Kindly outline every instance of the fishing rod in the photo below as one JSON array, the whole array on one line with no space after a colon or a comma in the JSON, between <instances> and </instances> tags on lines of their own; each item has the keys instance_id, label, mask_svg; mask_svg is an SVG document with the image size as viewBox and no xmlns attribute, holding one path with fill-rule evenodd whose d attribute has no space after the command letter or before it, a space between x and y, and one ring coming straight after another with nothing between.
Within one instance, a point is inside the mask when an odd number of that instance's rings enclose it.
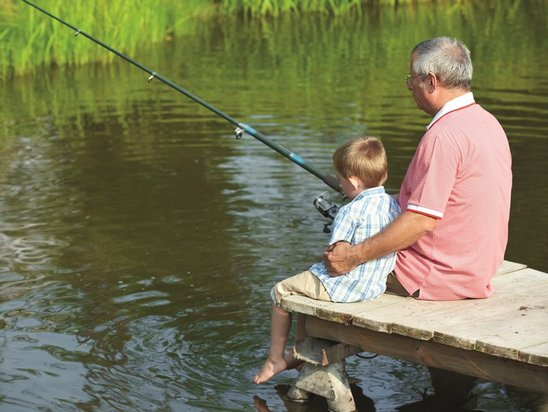
<instances>
[{"instance_id":1,"label":"fishing rod","mask_svg":"<svg viewBox=\"0 0 548 412\"><path fill-rule=\"evenodd\" d=\"M147 67L85 32L27 0L22 0L23 2L51 18L72 29L75 36L81 35L92 41L149 74L148 82L156 79L179 92L223 118L229 122L236 126L235 135L237 140L241 139L244 133L250 135L263 143L323 181L327 185L338 192L340 191L339 184L336 178L330 175L324 174L317 169L306 163L303 158L287 149L283 146L273 141L246 123L239 122L232 117L181 87L173 82Z\"/></svg>"}]
</instances>

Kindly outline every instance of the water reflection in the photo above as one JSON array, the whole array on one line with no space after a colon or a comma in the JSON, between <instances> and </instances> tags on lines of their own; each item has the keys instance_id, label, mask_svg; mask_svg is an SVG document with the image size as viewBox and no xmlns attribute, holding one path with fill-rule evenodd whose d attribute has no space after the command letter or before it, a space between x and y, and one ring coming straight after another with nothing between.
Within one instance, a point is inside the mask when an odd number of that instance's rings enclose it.
<instances>
[{"instance_id":1,"label":"water reflection","mask_svg":"<svg viewBox=\"0 0 548 412\"><path fill-rule=\"evenodd\" d=\"M146 76L122 61L112 65L51 70L0 85L9 102L0 110L0 263L0 327L0 410L58 409L63 410L250 410L264 406L276 411L286 406L272 385L255 386L249 383L265 352L268 338L268 290L275 281L317 262L326 239L321 218L311 204L315 196L326 189L323 183L250 137L235 141L231 125L157 82L147 83ZM540 2L515 2L511 8L482 3L474 6L458 5L450 8L384 9L345 19L318 17L245 22L228 20L200 25L199 32L135 56L218 107L294 151L321 170L329 171L331 151L345 139L365 132L383 137L390 159L389 188L397 188L429 117L417 110L400 80L407 69L408 50L419 40L448 30L470 44L476 62L475 97L500 118L508 133L514 157L514 191L510 242L507 257L546 271L547 218L538 207L548 198L545 142L547 82L535 67L546 67L546 26L538 23L546 13ZM350 359L349 374L360 378L366 409L390 410L422 399L418 393L430 385L424 368L380 356L370 361ZM498 384L480 384L480 407L490 410L528 410L513 392ZM283 388L296 375L289 373L275 381Z\"/></svg>"}]
</instances>

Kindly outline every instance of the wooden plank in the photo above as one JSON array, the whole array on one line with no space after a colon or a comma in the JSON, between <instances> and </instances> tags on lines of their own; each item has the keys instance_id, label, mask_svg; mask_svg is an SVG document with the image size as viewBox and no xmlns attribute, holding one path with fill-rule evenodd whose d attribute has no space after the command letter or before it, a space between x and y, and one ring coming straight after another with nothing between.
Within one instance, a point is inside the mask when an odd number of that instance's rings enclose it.
<instances>
[{"instance_id":1,"label":"wooden plank","mask_svg":"<svg viewBox=\"0 0 548 412\"><path fill-rule=\"evenodd\" d=\"M365 351L371 352L425 364L430 366L523 388L534 391L548 393L548 370L543 367L511 360L498 358L484 353L453 347L430 341L421 341L408 337L369 330L350 325L346 325L307 316L306 325L306 333L310 336L333 340L360 347Z\"/></svg>"},{"instance_id":2,"label":"wooden plank","mask_svg":"<svg viewBox=\"0 0 548 412\"><path fill-rule=\"evenodd\" d=\"M470 300L445 302L419 301L412 299L401 299L401 303L397 307L385 308L371 312L364 312L355 315L352 324L374 330L400 334L423 340L431 339L441 326L446 328L452 325L471 321L471 315L475 316L476 321L482 318L485 300Z\"/></svg>"},{"instance_id":3,"label":"wooden plank","mask_svg":"<svg viewBox=\"0 0 548 412\"><path fill-rule=\"evenodd\" d=\"M490 303L480 308L482 312L478 318L473 317L467 322L440 325L435 334L434 340L441 343L459 347L466 347L512 359L529 359L525 351L522 357L519 352L528 347L540 345L548 341L548 274L530 269L526 269L499 278L496 285L498 292L492 297L484 301ZM548 351L543 355L537 352L534 357L529 357L531 362L534 359L548 361Z\"/></svg>"},{"instance_id":4,"label":"wooden plank","mask_svg":"<svg viewBox=\"0 0 548 412\"><path fill-rule=\"evenodd\" d=\"M500 266L497 271L495 275L495 276L499 276L519 270L524 269L527 267L526 265L519 263L507 261L505 260Z\"/></svg>"},{"instance_id":5,"label":"wooden plank","mask_svg":"<svg viewBox=\"0 0 548 412\"><path fill-rule=\"evenodd\" d=\"M515 271L493 279L492 283L495 289L495 294L492 296L509 293L509 295L519 292L522 287L529 287L534 289L538 286L544 286L548 280L548 274L531 268L527 268Z\"/></svg>"},{"instance_id":6,"label":"wooden plank","mask_svg":"<svg viewBox=\"0 0 548 412\"><path fill-rule=\"evenodd\" d=\"M473 327L469 324L456 326L446 333L435 334L434 341L459 347L469 347L478 351L505 358L519 360L520 349L543 344L548 340L543 332L547 326L547 314L537 311L527 315L528 319L526 323L519 318L520 314L516 314L515 317L506 316L491 318ZM539 354L535 359L531 359L544 365L548 364L548 353ZM540 325L544 325L544 329L539 329ZM529 359L526 357L522 357L524 361Z\"/></svg>"},{"instance_id":7,"label":"wooden plank","mask_svg":"<svg viewBox=\"0 0 548 412\"><path fill-rule=\"evenodd\" d=\"M548 342L540 344L523 348L518 351L518 359L525 362L542 366L548 367L548 364L546 359L546 355L548 352Z\"/></svg>"},{"instance_id":8,"label":"wooden plank","mask_svg":"<svg viewBox=\"0 0 548 412\"><path fill-rule=\"evenodd\" d=\"M361 313L365 311L371 311L377 308L392 305L398 305L402 298L397 296L385 294L376 299L368 301L352 303L335 303L315 300L304 296L296 295L289 296L281 301L281 305L285 310L316 316L323 319L334 321L341 323L347 323L353 318L354 314Z\"/></svg>"},{"instance_id":9,"label":"wooden plank","mask_svg":"<svg viewBox=\"0 0 548 412\"><path fill-rule=\"evenodd\" d=\"M516 359L545 365L548 364L548 351L543 353L539 352L540 346L548 341L548 306L546 298L548 294L548 285L539 285L536 289L526 288L522 291L527 295L525 299L505 305L506 311L499 311L487 317L482 317L481 322L470 322L463 324L454 325L446 330L441 329L436 333L434 340L441 343L462 347L469 345L479 351L511 359ZM538 346L536 352L529 354L526 348ZM485 310L486 314L489 315L489 310Z\"/></svg>"},{"instance_id":10,"label":"wooden plank","mask_svg":"<svg viewBox=\"0 0 548 412\"><path fill-rule=\"evenodd\" d=\"M419 301L411 298L404 298L391 295L384 295L375 300L349 304L339 304L316 301L308 298L292 296L283 303L290 309L337 323L348 323L371 330L398 334L422 340L435 340L436 342L465 349L473 349L513 359L544 364L548 355L540 351L544 346L538 346L548 341L548 315L545 310L548 305L548 274L531 269L520 269L522 265L509 263L500 270L503 275L492 280L497 292L489 299L472 299L460 301L444 302ZM535 352L528 352L527 347L535 347ZM531 312L530 316L523 312Z\"/></svg>"},{"instance_id":11,"label":"wooden plank","mask_svg":"<svg viewBox=\"0 0 548 412\"><path fill-rule=\"evenodd\" d=\"M290 312L295 312L314 316L319 308L325 307L334 304L331 302L321 301L308 298L309 297L298 295L292 295L282 300L280 304L283 309Z\"/></svg>"},{"instance_id":12,"label":"wooden plank","mask_svg":"<svg viewBox=\"0 0 548 412\"><path fill-rule=\"evenodd\" d=\"M343 323L350 323L355 316L364 313L369 313L381 307L392 305L400 305L402 301L402 297L386 294L374 300L355 303L333 303L317 301L306 297L295 295L286 298L282 303L282 307L288 311L317 316L323 319ZM392 332L391 323L398 323L396 322L388 322L378 319L369 319L365 317L357 322L373 330ZM497 276L503 275L517 271L526 267L525 265L508 261L504 261L497 272ZM426 332L422 335L424 340L432 337L431 333ZM400 310L408 314L411 308L406 306ZM448 309L453 312L452 306ZM432 308L426 309L431 312ZM410 306L414 307L413 302Z\"/></svg>"},{"instance_id":13,"label":"wooden plank","mask_svg":"<svg viewBox=\"0 0 548 412\"><path fill-rule=\"evenodd\" d=\"M385 294L374 300L355 303L337 303L317 301L303 296L296 295L290 296L282 301L282 307L289 311L318 316L323 319L344 323L348 323L355 315L366 312L370 312L380 307L392 305L400 305L402 298L394 295ZM497 272L497 276L503 275L517 271L526 267L525 265L508 261L504 261ZM381 330L390 331L382 322L378 323L373 321L368 325L375 330Z\"/></svg>"},{"instance_id":14,"label":"wooden plank","mask_svg":"<svg viewBox=\"0 0 548 412\"><path fill-rule=\"evenodd\" d=\"M525 304L542 307L548 305L548 275L531 269L526 269L505 275L494 281L497 292L491 297L487 299L472 299L460 301L441 302L419 301L401 298L401 304L397 306L386 307L370 312L365 311L354 315L352 324L374 330L385 331L424 340L432 339L436 335L443 334L450 337L452 328L458 325L471 324L473 329L498 315L502 318L517 311ZM456 338L454 342L446 340L442 343L470 349L474 347L475 341L474 336L470 335L469 339L462 341ZM526 321L517 322L517 327L525 326Z\"/></svg>"},{"instance_id":15,"label":"wooden plank","mask_svg":"<svg viewBox=\"0 0 548 412\"><path fill-rule=\"evenodd\" d=\"M392 306L397 307L403 298L393 295L385 294L373 300L353 303L333 303L318 309L316 313L316 316L322 319L333 321L340 323L352 323L354 317L358 314L365 312L372 312L381 308L384 308Z\"/></svg>"}]
</instances>

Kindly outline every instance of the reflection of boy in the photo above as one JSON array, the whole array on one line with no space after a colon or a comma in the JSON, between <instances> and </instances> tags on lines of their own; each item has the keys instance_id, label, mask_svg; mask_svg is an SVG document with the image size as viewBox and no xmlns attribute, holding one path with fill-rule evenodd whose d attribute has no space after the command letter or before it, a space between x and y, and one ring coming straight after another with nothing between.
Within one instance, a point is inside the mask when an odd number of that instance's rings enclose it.
<instances>
[{"instance_id":1,"label":"reflection of boy","mask_svg":"<svg viewBox=\"0 0 548 412\"><path fill-rule=\"evenodd\" d=\"M396 200L386 194L382 186L387 178L387 160L384 148L380 140L372 137L361 137L349 141L337 149L333 156L333 163L342 191L352 201L340 208L334 220L329 246L339 242L358 243L378 233L401 212ZM263 383L278 373L296 366L298 362L291 357L285 357L285 348L291 325L291 315L279 306L283 298L294 294L307 296L318 300L338 302L356 302L375 298L385 292L387 275L393 270L395 262L395 253L361 264L350 272L339 276L330 276L323 262L315 264L308 270L277 283L271 293L273 301L271 327L271 344L268 357L259 373L254 378L255 384ZM304 338L304 325L298 321L296 336L297 341Z\"/></svg>"}]
</instances>

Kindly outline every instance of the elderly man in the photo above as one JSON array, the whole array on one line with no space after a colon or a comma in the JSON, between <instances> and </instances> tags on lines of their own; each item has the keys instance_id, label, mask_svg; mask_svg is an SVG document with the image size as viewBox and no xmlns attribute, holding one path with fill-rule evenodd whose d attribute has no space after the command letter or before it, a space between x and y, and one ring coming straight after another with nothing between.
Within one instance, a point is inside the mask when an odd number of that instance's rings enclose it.
<instances>
[{"instance_id":1,"label":"elderly man","mask_svg":"<svg viewBox=\"0 0 548 412\"><path fill-rule=\"evenodd\" d=\"M380 233L354 246L341 242L324 250L324 260L329 271L334 276L348 272L356 265L397 251L396 265L387 282L387 292L429 300L455 300L469 298L486 298L494 292L490 281L503 260L508 237L508 226L512 179L509 144L504 131L496 119L475 102L471 89L472 67L469 49L458 40L442 37L420 42L411 52L410 71L405 81L418 107L433 117L419 144L402 183L398 199L403 213ZM464 380L464 386L471 389L471 381ZM439 371L431 369L434 385L434 379Z\"/></svg>"},{"instance_id":2,"label":"elderly man","mask_svg":"<svg viewBox=\"0 0 548 412\"><path fill-rule=\"evenodd\" d=\"M469 50L458 40L442 37L422 42L413 49L406 83L418 107L433 117L417 148L401 186L398 200L404 213L377 235L357 245L338 243L324 252L324 260L333 275L345 273L358 264L397 251L397 260L395 271L388 284L388 291L429 300L454 300L468 298L486 298L494 292L490 280L503 260L507 242L512 178L510 152L507 137L496 119L475 102L471 89L472 67Z\"/></svg>"}]
</instances>

